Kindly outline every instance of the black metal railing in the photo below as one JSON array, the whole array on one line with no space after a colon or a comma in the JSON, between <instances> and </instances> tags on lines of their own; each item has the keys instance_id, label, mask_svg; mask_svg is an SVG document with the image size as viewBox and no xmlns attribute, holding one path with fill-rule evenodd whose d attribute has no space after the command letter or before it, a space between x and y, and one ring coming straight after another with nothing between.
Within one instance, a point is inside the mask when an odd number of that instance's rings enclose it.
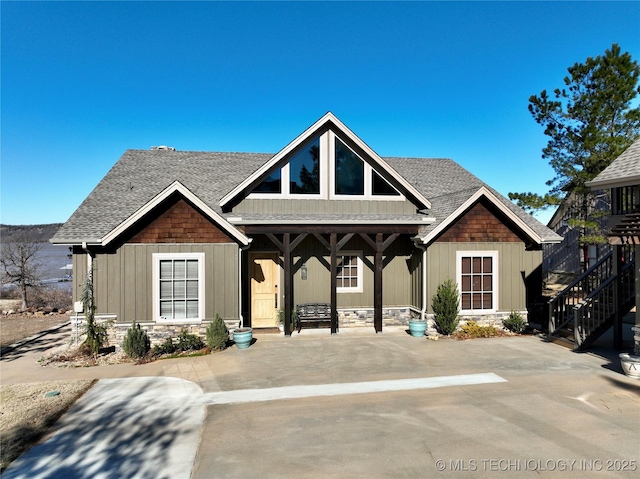
<instances>
[{"instance_id":1,"label":"black metal railing","mask_svg":"<svg viewBox=\"0 0 640 479\"><path fill-rule=\"evenodd\" d=\"M564 330L573 330L574 341L577 348L583 347L594 334L601 331L614 318L618 308L630 305L634 297L634 270L635 260L632 248L627 245L622 247L620 251L622 262L622 266L620 270L619 293L616 289L616 276L614 272L614 258L615 250L606 255L588 270L548 302L549 314L549 335Z\"/></svg>"},{"instance_id":2,"label":"black metal railing","mask_svg":"<svg viewBox=\"0 0 640 479\"><path fill-rule=\"evenodd\" d=\"M634 298L634 270L635 262L631 262L624 265L620 273L620 293L616 293L616 277L612 276L587 296L581 303L574 307L574 336L577 349L584 347L593 334L599 331L613 320L619 308L629 304Z\"/></svg>"}]
</instances>

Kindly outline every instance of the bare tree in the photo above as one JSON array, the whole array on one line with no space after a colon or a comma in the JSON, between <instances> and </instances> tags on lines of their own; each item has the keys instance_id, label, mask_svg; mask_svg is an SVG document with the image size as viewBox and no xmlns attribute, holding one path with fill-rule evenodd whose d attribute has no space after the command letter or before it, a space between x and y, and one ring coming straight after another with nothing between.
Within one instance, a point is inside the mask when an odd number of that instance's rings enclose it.
<instances>
[{"instance_id":1,"label":"bare tree","mask_svg":"<svg viewBox=\"0 0 640 479\"><path fill-rule=\"evenodd\" d=\"M17 285L21 293L22 305L22 309L28 308L28 299L27 292L28 288L34 288L39 285L41 278L40 266L38 254L43 244L35 241L27 235L20 235L13 238L3 239L0 251L0 264L2 267L3 283L12 283Z\"/></svg>"}]
</instances>

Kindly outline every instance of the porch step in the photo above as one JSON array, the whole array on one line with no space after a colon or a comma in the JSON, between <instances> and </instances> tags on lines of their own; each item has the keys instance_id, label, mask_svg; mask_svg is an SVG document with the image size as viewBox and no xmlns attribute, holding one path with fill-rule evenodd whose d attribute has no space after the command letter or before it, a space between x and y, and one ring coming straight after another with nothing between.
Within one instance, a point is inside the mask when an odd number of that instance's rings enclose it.
<instances>
[{"instance_id":1,"label":"porch step","mask_svg":"<svg viewBox=\"0 0 640 479\"><path fill-rule=\"evenodd\" d=\"M567 338L559 336L551 335L546 339L550 342L567 348L573 350L575 346L575 342Z\"/></svg>"},{"instance_id":2,"label":"porch step","mask_svg":"<svg viewBox=\"0 0 640 479\"><path fill-rule=\"evenodd\" d=\"M548 341L557 344L561 345L570 349L574 349L575 345L575 339L574 332L573 328L563 328L556 331L552 334L548 336Z\"/></svg>"}]
</instances>

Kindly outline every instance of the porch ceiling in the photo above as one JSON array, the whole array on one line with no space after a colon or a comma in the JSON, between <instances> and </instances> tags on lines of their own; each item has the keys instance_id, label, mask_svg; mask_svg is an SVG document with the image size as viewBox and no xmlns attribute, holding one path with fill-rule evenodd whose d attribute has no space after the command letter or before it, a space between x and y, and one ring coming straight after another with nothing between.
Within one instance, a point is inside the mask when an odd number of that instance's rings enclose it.
<instances>
[{"instance_id":1,"label":"porch ceiling","mask_svg":"<svg viewBox=\"0 0 640 479\"><path fill-rule=\"evenodd\" d=\"M377 233L388 234L407 234L417 236L420 225L391 225L387 224L383 225L376 224L356 225L339 224L335 225L324 224L320 225L307 225L292 224L288 225L248 225L244 227L245 234L249 236L259 234L280 234L289 233L298 234L302 233L317 234L328 234L332 233L343 234L352 233L361 234L373 234Z\"/></svg>"}]
</instances>

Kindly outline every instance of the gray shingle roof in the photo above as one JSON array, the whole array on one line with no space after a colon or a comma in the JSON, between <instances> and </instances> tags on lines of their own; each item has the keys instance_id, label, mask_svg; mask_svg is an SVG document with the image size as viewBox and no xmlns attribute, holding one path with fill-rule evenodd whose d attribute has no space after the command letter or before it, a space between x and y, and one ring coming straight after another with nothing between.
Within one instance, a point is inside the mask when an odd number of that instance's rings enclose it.
<instances>
[{"instance_id":1,"label":"gray shingle roof","mask_svg":"<svg viewBox=\"0 0 640 479\"><path fill-rule=\"evenodd\" d=\"M606 168L591 181L586 184L593 188L601 188L614 187L619 185L624 186L630 184L640 184L640 139L638 139Z\"/></svg>"},{"instance_id":2,"label":"gray shingle roof","mask_svg":"<svg viewBox=\"0 0 640 479\"><path fill-rule=\"evenodd\" d=\"M56 234L52 241L58 243L98 242L105 236L175 181L180 182L217 213L225 216L238 216L233 214L224 215L219 206L219 200L271 158L272 154L196 152L161 150L127 150ZM435 228L482 187L488 187L503 204L532 229L545 241L558 241L560 237L456 163L449 159L383 158L386 162L427 198L431 201L432 207L426 214L436 219L435 223L421 228L426 232ZM420 220L421 214L397 216L398 221ZM281 215L271 218L275 221L298 220L305 218ZM369 218L358 215L354 220L387 220L393 217ZM330 217L322 218L315 216L307 218L312 222L320 220L331 221ZM250 217L246 214L242 214L243 220ZM343 220L352 218L344 215Z\"/></svg>"},{"instance_id":3,"label":"gray shingle roof","mask_svg":"<svg viewBox=\"0 0 640 479\"><path fill-rule=\"evenodd\" d=\"M193 152L162 150L127 150L56 234L51 241L61 243L97 242L175 181L179 181L215 211L220 214L219 200L236 185L239 180L251 174L262 164L274 155L267 154Z\"/></svg>"},{"instance_id":4,"label":"gray shingle roof","mask_svg":"<svg viewBox=\"0 0 640 479\"><path fill-rule=\"evenodd\" d=\"M541 238L543 242L558 242L562 238L525 211L458 164L449 159L393 158L383 158L430 200L432 207L429 211L429 215L435 217L436 221L428 226L421 227L421 235L425 235L437 228L444 221L460 207L483 186L496 196L498 200Z\"/></svg>"}]
</instances>

